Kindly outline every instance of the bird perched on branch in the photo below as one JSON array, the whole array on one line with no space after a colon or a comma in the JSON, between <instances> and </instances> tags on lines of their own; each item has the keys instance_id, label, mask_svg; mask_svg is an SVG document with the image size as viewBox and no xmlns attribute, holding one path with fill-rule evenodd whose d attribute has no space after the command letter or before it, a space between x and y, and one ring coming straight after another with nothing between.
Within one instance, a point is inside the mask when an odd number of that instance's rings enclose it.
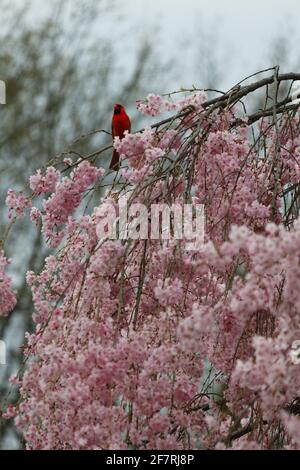
<instances>
[{"instance_id":1,"label":"bird perched on branch","mask_svg":"<svg viewBox=\"0 0 300 470\"><path fill-rule=\"evenodd\" d=\"M120 104L115 104L113 113L112 122L112 134L113 140L117 135L121 140L124 136L124 132L127 130L131 133L131 123L130 119L127 114L124 107ZM114 148L111 162L109 168L116 171L119 169L120 165L119 161L120 157L118 152Z\"/></svg>"}]
</instances>

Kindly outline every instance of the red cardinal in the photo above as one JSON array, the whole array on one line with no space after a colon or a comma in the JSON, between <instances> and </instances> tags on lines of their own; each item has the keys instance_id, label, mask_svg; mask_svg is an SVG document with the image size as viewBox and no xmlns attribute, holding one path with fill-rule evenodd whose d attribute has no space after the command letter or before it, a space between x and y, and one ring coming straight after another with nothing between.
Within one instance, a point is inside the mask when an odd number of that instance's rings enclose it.
<instances>
[{"instance_id":1,"label":"red cardinal","mask_svg":"<svg viewBox=\"0 0 300 470\"><path fill-rule=\"evenodd\" d=\"M114 104L114 110L112 120L112 134L113 140L117 135L121 140L124 136L124 132L127 130L131 133L131 123L130 119L126 113L125 108L119 104ZM111 162L109 168L116 171L120 168L119 160L120 157L118 152L114 148Z\"/></svg>"}]
</instances>

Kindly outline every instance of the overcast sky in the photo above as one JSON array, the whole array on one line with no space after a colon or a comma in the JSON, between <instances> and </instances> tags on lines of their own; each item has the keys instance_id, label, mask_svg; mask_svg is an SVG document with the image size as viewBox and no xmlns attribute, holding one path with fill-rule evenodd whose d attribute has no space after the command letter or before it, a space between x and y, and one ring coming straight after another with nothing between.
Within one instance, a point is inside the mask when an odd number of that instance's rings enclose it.
<instances>
[{"instance_id":1,"label":"overcast sky","mask_svg":"<svg viewBox=\"0 0 300 470\"><path fill-rule=\"evenodd\" d=\"M224 79L222 84L225 88L230 86L244 76L255 71L260 66L264 68L275 64L271 62L269 53L272 43L280 36L286 36L290 39L289 51L291 66L295 65L300 54L300 36L298 32L300 21L300 4L298 0L152 0L116 0L117 4L123 5L120 9L135 26L133 36L151 25L160 26L161 31L158 37L159 46L162 54L169 56L178 50L177 60L181 65L181 71L176 80L179 86L188 86L198 81L197 66L191 68L188 59L191 47L181 48L182 44L191 40L196 44L201 40L197 31L203 28L210 33L216 33L219 39L216 44L221 59L224 63ZM198 64L201 66L201 57Z\"/></svg>"},{"instance_id":2,"label":"overcast sky","mask_svg":"<svg viewBox=\"0 0 300 470\"><path fill-rule=\"evenodd\" d=\"M280 37L288 38L288 64L282 64L282 70L289 71L299 69L300 63L300 0L102 0L112 6L111 15L105 16L105 23L100 20L98 31L107 34L122 53L117 56L122 58L129 69L134 58L136 50L143 37L151 30L156 30L151 36L151 43L157 48L159 56L176 64L177 72L173 77L173 82L168 81L170 88L189 87L194 84L200 87L205 86L202 82L201 69L205 68L202 51L203 45L203 35L210 38L211 48L216 56L211 58L221 69L220 78L215 85L227 89L244 77L260 69L276 65L279 61L271 57L271 52ZM44 0L31 0L36 6L33 10L39 15L47 11ZM163 90L152 90L158 92L168 91L163 83ZM26 0L13 0L23 4ZM93 0L80 0L88 3Z\"/></svg>"}]
</instances>

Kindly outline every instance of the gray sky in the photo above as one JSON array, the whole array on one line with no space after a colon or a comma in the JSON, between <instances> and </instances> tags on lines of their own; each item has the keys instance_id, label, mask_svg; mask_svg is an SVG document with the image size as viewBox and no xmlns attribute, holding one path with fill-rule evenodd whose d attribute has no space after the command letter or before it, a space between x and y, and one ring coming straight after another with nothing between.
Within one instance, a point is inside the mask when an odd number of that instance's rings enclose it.
<instances>
[{"instance_id":1,"label":"gray sky","mask_svg":"<svg viewBox=\"0 0 300 470\"><path fill-rule=\"evenodd\" d=\"M168 57L175 55L182 68L174 85L181 86L188 86L192 83L199 84L198 68L195 62L191 68L188 61L191 46L182 49L182 44L190 40L197 46L197 41L202 41L197 32L203 26L206 31L217 34L219 38L218 47L220 59L224 62L225 77L222 84L226 88L231 86L241 78L255 71L258 67L265 68L276 64L271 62L269 53L273 40L280 35L287 35L291 42L289 49L291 65L295 65L296 59L300 57L300 40L298 30L298 26L300 22L300 7L299 0L174 0L116 0L117 4L124 5L120 9L134 26L132 33L139 34L152 24L161 28L158 39L160 51ZM199 67L202 60L199 58Z\"/></svg>"},{"instance_id":2,"label":"gray sky","mask_svg":"<svg viewBox=\"0 0 300 470\"><path fill-rule=\"evenodd\" d=\"M103 2L114 5L111 16L105 16L105 23L100 22L96 32L110 36L118 50L118 57L127 69L131 68L139 44L144 36L152 29L151 40L156 48L159 56L174 63L177 69L176 73L169 74L167 86L161 79L162 89L148 91L165 92L182 87L189 87L194 84L200 87L205 86L201 72L205 65L203 61L203 41L201 30L208 38L216 58L212 57L211 60L219 65L221 77L215 85L225 90L246 76L258 70L276 65L276 61L271 59L270 52L274 47L275 40L282 36L288 39L289 64L282 64L281 71L297 71L300 66L300 35L299 31L300 17L300 0L134 0L103 0ZM48 11L43 0L33 0L36 6L33 10L39 15ZM26 0L13 0L23 4Z\"/></svg>"}]
</instances>

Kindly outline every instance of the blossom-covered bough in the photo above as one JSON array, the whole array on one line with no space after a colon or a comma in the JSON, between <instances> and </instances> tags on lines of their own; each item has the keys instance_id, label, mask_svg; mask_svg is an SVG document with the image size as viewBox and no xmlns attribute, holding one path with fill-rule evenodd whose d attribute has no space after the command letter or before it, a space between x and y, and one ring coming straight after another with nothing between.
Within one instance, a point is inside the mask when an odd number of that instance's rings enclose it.
<instances>
[{"instance_id":1,"label":"blossom-covered bough","mask_svg":"<svg viewBox=\"0 0 300 470\"><path fill-rule=\"evenodd\" d=\"M300 172L300 114L297 103L292 103L291 86L300 74L279 74L277 66L261 78L256 75L225 93L208 99L204 91L192 89L179 99L177 93L164 97L149 95L146 101L137 104L142 114L152 116L171 111L172 116L114 143L122 158L122 168L111 187L99 160L107 147L88 155L69 154L56 157L51 164L31 177L31 196L9 192L7 201L12 217L21 215L31 206L31 218L42 230L49 245L56 250L46 260L42 273L27 272L27 280L32 290L36 331L26 337L24 368L11 381L20 388L20 400L6 408L5 417L15 419L29 449L258 449L300 448L300 363L295 346L300 339L300 233L299 210ZM203 204L205 208L205 244L198 250L186 250L187 239L139 239L135 237L113 240L97 236L97 227L103 216L102 205L109 203L117 209L118 200L126 194L129 204L142 203L150 210L151 204ZM85 213L84 209L91 194L103 188L93 212ZM258 94L261 104L254 111L253 104ZM130 223L134 225L138 214L131 213Z\"/></svg>"}]
</instances>

